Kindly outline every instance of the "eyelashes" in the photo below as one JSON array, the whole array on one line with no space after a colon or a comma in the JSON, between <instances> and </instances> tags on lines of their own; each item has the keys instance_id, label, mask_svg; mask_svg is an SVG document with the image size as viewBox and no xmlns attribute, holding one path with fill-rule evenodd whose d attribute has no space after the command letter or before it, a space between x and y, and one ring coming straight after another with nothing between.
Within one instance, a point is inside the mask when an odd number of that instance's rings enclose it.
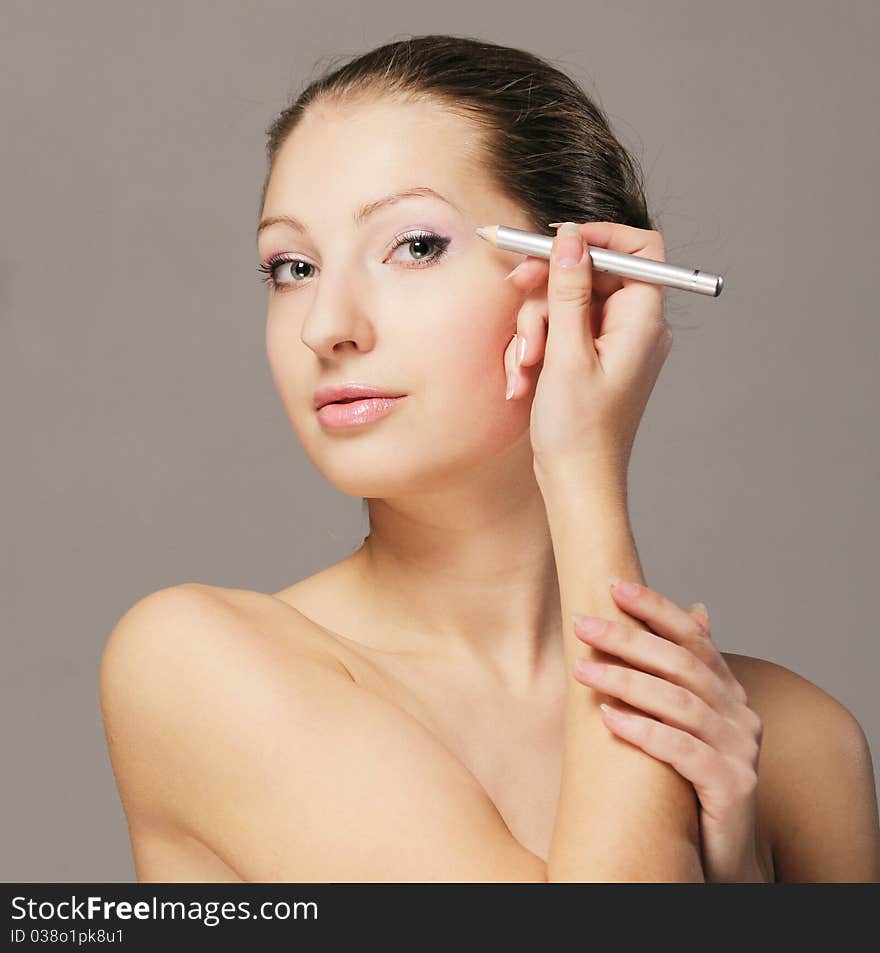
<instances>
[{"instance_id":1,"label":"eyelashes","mask_svg":"<svg viewBox=\"0 0 880 953\"><path fill-rule=\"evenodd\" d=\"M426 255L416 263L404 267L411 268L420 268L435 263L444 257L452 238L425 231L413 231L401 235L395 242L390 253L405 245L425 244L434 248L434 252ZM293 280L289 282L277 282L275 275L276 269L285 264L296 266L301 265L307 268L315 268L312 264L300 258L276 254L258 266L257 271L264 275L260 280L269 286L270 290L284 292L297 284L306 284L304 277L300 276L302 280Z\"/></svg>"}]
</instances>

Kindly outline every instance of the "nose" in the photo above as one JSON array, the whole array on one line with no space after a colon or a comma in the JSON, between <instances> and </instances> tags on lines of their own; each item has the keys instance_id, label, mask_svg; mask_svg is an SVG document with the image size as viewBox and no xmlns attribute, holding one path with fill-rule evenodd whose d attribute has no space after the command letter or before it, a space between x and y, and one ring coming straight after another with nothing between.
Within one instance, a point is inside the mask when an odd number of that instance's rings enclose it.
<instances>
[{"instance_id":1,"label":"nose","mask_svg":"<svg viewBox=\"0 0 880 953\"><path fill-rule=\"evenodd\" d=\"M373 331L371 324L363 311L345 294L324 296L323 300L317 295L303 321L300 338L319 357L331 359L350 349L363 350L371 346Z\"/></svg>"}]
</instances>

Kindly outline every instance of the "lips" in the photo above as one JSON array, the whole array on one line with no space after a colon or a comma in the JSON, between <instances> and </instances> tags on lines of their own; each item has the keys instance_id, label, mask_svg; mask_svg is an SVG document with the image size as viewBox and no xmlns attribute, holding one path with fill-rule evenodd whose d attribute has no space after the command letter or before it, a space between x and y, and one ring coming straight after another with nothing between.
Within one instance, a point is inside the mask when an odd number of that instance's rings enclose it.
<instances>
[{"instance_id":1,"label":"lips","mask_svg":"<svg viewBox=\"0 0 880 953\"><path fill-rule=\"evenodd\" d=\"M352 402L329 402L316 411L316 415L321 425L330 430L358 428L383 418L392 412L394 408L402 402L406 395L395 397L374 397L358 399Z\"/></svg>"},{"instance_id":2,"label":"lips","mask_svg":"<svg viewBox=\"0 0 880 953\"><path fill-rule=\"evenodd\" d=\"M317 410L329 403L349 403L360 399L381 398L394 398L406 396L402 393L377 387L373 385L352 382L342 385L329 385L319 388L314 394L314 405Z\"/></svg>"}]
</instances>

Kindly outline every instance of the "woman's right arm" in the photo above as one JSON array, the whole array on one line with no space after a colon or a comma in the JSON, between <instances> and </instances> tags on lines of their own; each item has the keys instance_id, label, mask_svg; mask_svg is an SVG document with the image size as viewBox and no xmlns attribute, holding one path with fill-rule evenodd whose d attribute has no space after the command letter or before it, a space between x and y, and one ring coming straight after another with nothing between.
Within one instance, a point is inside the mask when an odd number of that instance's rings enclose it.
<instances>
[{"instance_id":1,"label":"woman's right arm","mask_svg":"<svg viewBox=\"0 0 880 953\"><path fill-rule=\"evenodd\" d=\"M208 587L188 583L155 592L136 603L116 624L105 649L100 670L100 696L113 770L128 820L177 829L199 840L247 882L546 882L546 864L513 837L494 805L470 773L414 717L358 685L330 652L319 652L293 629L286 643L246 619Z\"/></svg>"},{"instance_id":2,"label":"woman's right arm","mask_svg":"<svg viewBox=\"0 0 880 953\"><path fill-rule=\"evenodd\" d=\"M526 342L512 396L528 394L533 369L540 363L531 404L529 427L535 476L544 499L559 581L565 659L568 666L562 784L548 862L549 881L704 882L700 851L698 801L692 784L670 767L606 729L598 706L607 697L575 680L571 668L577 655L614 664L618 680L628 673L618 660L576 641L571 613L577 612L645 628L617 607L607 583L611 574L644 584L627 512L626 483L629 458L641 418L672 343L672 333L664 317L664 287L601 273L594 279L589 246L665 261L665 244L660 233L609 221L561 225L554 239L549 260L527 258L508 279L521 294L547 307L521 307L517 313L517 339ZM509 345L504 367L513 367ZM546 301L541 301L541 285L547 281Z\"/></svg>"},{"instance_id":3,"label":"woman's right arm","mask_svg":"<svg viewBox=\"0 0 880 953\"><path fill-rule=\"evenodd\" d=\"M604 724L598 705L603 701L620 702L576 681L572 673L575 657L584 657L627 668L620 658L608 656L577 639L571 615L575 611L644 629L644 625L619 609L610 592L608 580L611 575L641 583L645 582L629 522L625 476L615 469L603 470L599 462L568 473L558 471L539 479L548 517L560 589L567 675L565 731L562 782L548 862L548 882L704 882L699 843L698 802L692 785L673 768L612 734Z\"/></svg>"}]
</instances>

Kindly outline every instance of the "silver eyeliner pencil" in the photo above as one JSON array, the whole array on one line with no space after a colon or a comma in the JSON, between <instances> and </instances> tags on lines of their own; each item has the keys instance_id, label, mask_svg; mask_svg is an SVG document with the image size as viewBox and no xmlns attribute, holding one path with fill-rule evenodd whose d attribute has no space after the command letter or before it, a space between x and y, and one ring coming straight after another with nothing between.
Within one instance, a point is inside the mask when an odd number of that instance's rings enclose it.
<instances>
[{"instance_id":1,"label":"silver eyeliner pencil","mask_svg":"<svg viewBox=\"0 0 880 953\"><path fill-rule=\"evenodd\" d=\"M722 292L723 277L697 269L674 265L664 262L588 245L593 269L599 271L705 295L716 297ZM501 225L476 227L476 234L495 247L549 260L554 237Z\"/></svg>"}]
</instances>

